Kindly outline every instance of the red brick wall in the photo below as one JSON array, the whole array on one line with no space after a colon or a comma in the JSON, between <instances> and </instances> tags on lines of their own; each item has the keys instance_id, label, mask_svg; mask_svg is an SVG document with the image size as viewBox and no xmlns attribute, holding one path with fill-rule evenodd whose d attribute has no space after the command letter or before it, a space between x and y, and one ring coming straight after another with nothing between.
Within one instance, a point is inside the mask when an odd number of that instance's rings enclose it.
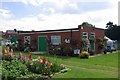
<instances>
[{"instance_id":1,"label":"red brick wall","mask_svg":"<svg viewBox=\"0 0 120 80\"><path fill-rule=\"evenodd\" d=\"M66 45L69 46L71 45L69 43L65 43L65 39L68 38L70 39L71 37L71 31L67 32L60 32L46 33L41 33L40 36L42 35L43 36L48 36L49 39L51 39L51 36L61 36L61 43ZM79 44L80 40L80 32L78 31L72 31L72 38L76 39L78 42Z\"/></svg>"},{"instance_id":2,"label":"red brick wall","mask_svg":"<svg viewBox=\"0 0 120 80\"><path fill-rule=\"evenodd\" d=\"M20 34L18 35L21 40L22 40L22 44L24 44L24 36L29 36L33 37L33 35L36 40L36 42L35 43L37 44L36 47L37 45L36 51L38 51L38 41L38 36L47 36L50 40L51 38L51 36L58 36L56 35L61 36L61 43L65 43L64 39L65 41L65 38L69 38L70 40L71 36L71 31L66 31L68 32L48 32L34 33L30 34L32 33L28 34L30 33L26 34ZM90 33L93 32L95 33L95 40L96 38L100 38L104 39L104 30L103 29L93 28L85 27L82 29L77 30L79 31L72 31L72 38L77 40L78 44L77 45L80 50L81 50L81 43L80 45L81 41L82 38L80 37L82 36L82 32L88 32L90 37ZM97 50L98 46L99 45L95 44L96 48L95 46L95 52L98 53L99 53L98 48ZM66 43L67 46L70 46L70 44Z\"/></svg>"},{"instance_id":3,"label":"red brick wall","mask_svg":"<svg viewBox=\"0 0 120 80\"><path fill-rule=\"evenodd\" d=\"M88 39L90 37L90 33L93 32L95 33L95 40L98 38L104 39L104 29L95 28L83 27L85 28L81 29L81 35L82 37L82 32L88 32ZM96 41L95 42L95 52L96 54L101 53L99 49L98 51L98 45Z\"/></svg>"}]
</instances>

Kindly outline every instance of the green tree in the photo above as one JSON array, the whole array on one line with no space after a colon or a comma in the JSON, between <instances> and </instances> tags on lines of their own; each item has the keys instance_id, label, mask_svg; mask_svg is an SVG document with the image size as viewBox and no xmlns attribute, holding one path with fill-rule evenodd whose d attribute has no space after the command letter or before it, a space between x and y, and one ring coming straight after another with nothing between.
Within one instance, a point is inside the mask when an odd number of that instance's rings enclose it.
<instances>
[{"instance_id":1,"label":"green tree","mask_svg":"<svg viewBox=\"0 0 120 80\"><path fill-rule=\"evenodd\" d=\"M112 40L117 40L118 42L118 49L120 49L120 26L118 26L115 24L112 23L114 22L108 22L106 25L107 30L106 28L105 33L105 35Z\"/></svg>"},{"instance_id":2,"label":"green tree","mask_svg":"<svg viewBox=\"0 0 120 80\"><path fill-rule=\"evenodd\" d=\"M84 27L95 27L95 26L87 22L83 22L81 25Z\"/></svg>"}]
</instances>

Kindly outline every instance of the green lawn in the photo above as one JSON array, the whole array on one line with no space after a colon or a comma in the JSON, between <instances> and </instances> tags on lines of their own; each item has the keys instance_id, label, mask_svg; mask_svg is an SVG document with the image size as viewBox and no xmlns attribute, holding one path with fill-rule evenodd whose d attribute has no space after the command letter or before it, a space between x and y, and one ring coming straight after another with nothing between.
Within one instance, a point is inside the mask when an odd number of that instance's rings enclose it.
<instances>
[{"instance_id":1,"label":"green lawn","mask_svg":"<svg viewBox=\"0 0 120 80\"><path fill-rule=\"evenodd\" d=\"M2 46L0 46L0 50L2 50Z\"/></svg>"},{"instance_id":2,"label":"green lawn","mask_svg":"<svg viewBox=\"0 0 120 80\"><path fill-rule=\"evenodd\" d=\"M38 55L40 55L41 57L45 57L44 56L51 61L56 61L56 59L58 63L63 64L67 67L71 69L67 72L63 74L56 75L52 78L117 78L118 76L118 53L110 53L112 54L108 54L104 55L92 57L88 59L81 59L77 57L74 57L60 56L47 55L39 54L34 54L33 57L36 58L37 58ZM28 56L28 53L24 54Z\"/></svg>"}]
</instances>

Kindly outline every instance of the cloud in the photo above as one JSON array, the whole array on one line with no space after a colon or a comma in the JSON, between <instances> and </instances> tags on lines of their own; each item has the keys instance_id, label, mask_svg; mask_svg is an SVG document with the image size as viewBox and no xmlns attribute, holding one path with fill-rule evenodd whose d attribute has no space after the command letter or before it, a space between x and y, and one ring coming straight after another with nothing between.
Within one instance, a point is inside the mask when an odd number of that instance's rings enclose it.
<instances>
[{"instance_id":1,"label":"cloud","mask_svg":"<svg viewBox=\"0 0 120 80\"><path fill-rule=\"evenodd\" d=\"M13 29L15 28L19 30L46 30L57 29L74 28L78 27L78 25L85 21L86 22L88 22L94 25L96 25L96 27L103 28L105 28L107 22L112 21L115 23L119 22L118 21L117 18L118 20L117 1L111 1L107 3L111 5L109 8L99 8L98 10L94 10L90 11L91 9L89 11L85 11L85 13L83 9L85 8L81 8L80 7L77 2L75 4L75 2L71 4L66 0L66 2L61 2L62 6L56 5L55 6L47 2L38 2L37 4L40 4L45 6L40 6L40 11L38 14L34 15L29 15L25 17L18 19L1 19L0 17L0 22L4 23L0 25L1 30ZM2 16L4 11L4 14L11 15L11 11L10 10L2 9ZM26 5L33 4L31 3L27 3L26 1ZM82 14L80 13L81 9L83 10L83 12ZM55 4L58 4L56 1ZM38 1L42 1L44 0L40 0ZM48 2L53 1L51 0ZM67 6L65 5L66 3L67 5ZM94 7L93 5L92 9ZM75 0L71 0L73 1ZM36 6L38 5L34 5ZM58 7L55 7L56 6Z\"/></svg>"},{"instance_id":2,"label":"cloud","mask_svg":"<svg viewBox=\"0 0 120 80\"><path fill-rule=\"evenodd\" d=\"M12 15L9 10L4 9L0 9L0 18L3 18L1 19L6 18L4 19L8 18L7 19L12 17Z\"/></svg>"}]
</instances>

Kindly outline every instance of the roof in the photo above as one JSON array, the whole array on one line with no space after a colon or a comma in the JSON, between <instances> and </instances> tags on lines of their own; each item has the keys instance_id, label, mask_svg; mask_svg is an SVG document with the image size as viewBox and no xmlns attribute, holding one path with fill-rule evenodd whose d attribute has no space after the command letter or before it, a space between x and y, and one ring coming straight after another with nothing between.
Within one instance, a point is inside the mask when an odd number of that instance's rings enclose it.
<instances>
[{"instance_id":1,"label":"roof","mask_svg":"<svg viewBox=\"0 0 120 80\"><path fill-rule=\"evenodd\" d=\"M79 30L79 28L71 28L69 29L61 29L53 30L49 30L37 31L31 30L33 31L18 31L18 33L27 33L40 32L49 32L58 31L62 31L75 30Z\"/></svg>"},{"instance_id":2,"label":"roof","mask_svg":"<svg viewBox=\"0 0 120 80\"><path fill-rule=\"evenodd\" d=\"M33 31L20 31L20 30L16 32L21 33L39 33L42 32L40 33L45 32L57 32L66 31L70 31L74 30L72 31L81 29L81 25L78 25L78 28L74 28L64 29L50 30L37 31L31 30ZM89 28L93 28L101 30L105 30L104 29L93 27L87 27Z\"/></svg>"},{"instance_id":3,"label":"roof","mask_svg":"<svg viewBox=\"0 0 120 80\"><path fill-rule=\"evenodd\" d=\"M16 34L18 33L14 30L7 30L6 33L9 34Z\"/></svg>"}]
</instances>

